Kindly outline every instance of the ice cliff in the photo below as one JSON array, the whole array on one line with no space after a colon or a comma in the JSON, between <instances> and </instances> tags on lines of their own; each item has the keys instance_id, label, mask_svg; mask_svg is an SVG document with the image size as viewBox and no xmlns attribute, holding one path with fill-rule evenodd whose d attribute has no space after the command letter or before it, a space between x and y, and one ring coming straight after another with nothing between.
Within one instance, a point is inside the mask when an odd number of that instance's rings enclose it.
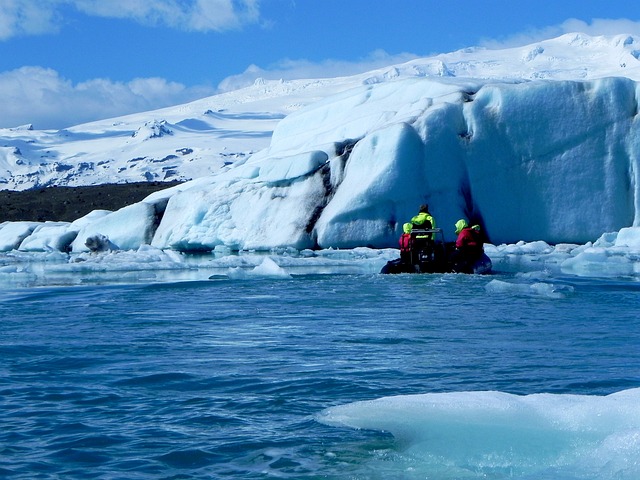
<instances>
[{"instance_id":1,"label":"ice cliff","mask_svg":"<svg viewBox=\"0 0 640 480\"><path fill-rule=\"evenodd\" d=\"M421 203L428 203L436 219L451 237L453 223L461 216L482 224L491 243L543 240L552 243L565 242L582 243L598 238L602 233L640 224L638 85L627 78L609 78L591 81L545 81L502 82L473 80L416 78L362 86L323 100L286 117L275 129L270 146L227 172L147 198L152 203L170 194L167 208L151 243L157 247L184 250L213 249L217 244L246 249L269 249L275 247L315 248L368 246L395 246L403 223L411 217Z\"/></svg>"},{"instance_id":2,"label":"ice cliff","mask_svg":"<svg viewBox=\"0 0 640 480\"><path fill-rule=\"evenodd\" d=\"M165 176L174 171L197 179L155 194L118 212L97 212L73 222L0 224L0 249L86 251L86 237L105 234L116 248L133 249L145 244L183 251L211 250L219 246L233 249L395 247L402 225L426 202L449 240L453 239L453 222L462 217L480 225L492 244L542 240L551 243L584 243L627 227L640 226L638 84L637 41L631 36L592 37L576 33L519 49L496 51L470 49L343 79L260 86L153 113L172 121L154 121L131 133L141 116L71 128L60 132L38 132L29 127L5 130L0 165L11 176L6 185L49 184L64 174L68 184L81 181L79 168L114 179L111 170L117 167L117 178L148 178L151 166L160 163ZM99 160L118 151L123 158ZM245 152L228 161L227 152Z\"/></svg>"},{"instance_id":3,"label":"ice cliff","mask_svg":"<svg viewBox=\"0 0 640 480\"><path fill-rule=\"evenodd\" d=\"M601 234L640 224L640 126L638 118L638 83L622 77L585 81L505 81L444 78L412 78L364 85L329 97L290 114L275 127L270 146L218 173L151 195L139 205L71 224L56 224L47 228L47 241L39 242L23 232L20 242L43 249L61 246L55 231L67 239L80 232L71 244L74 251L85 250L83 235L103 234L116 245L129 249L150 242L154 246L185 251L210 250L220 245L240 249L266 250L279 247L316 248L370 246L378 248L396 245L402 226L423 202L429 204L438 224L452 240L454 222L462 216L482 225L491 243L513 243L519 240L582 243L598 238ZM31 236L37 234L43 227L32 227Z\"/></svg>"}]
</instances>

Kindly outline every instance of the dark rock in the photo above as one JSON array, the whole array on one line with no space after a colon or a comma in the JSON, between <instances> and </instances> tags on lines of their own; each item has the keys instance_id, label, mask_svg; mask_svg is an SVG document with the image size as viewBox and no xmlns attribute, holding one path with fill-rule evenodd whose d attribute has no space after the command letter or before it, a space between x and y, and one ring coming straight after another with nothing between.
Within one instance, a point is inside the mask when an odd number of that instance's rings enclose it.
<instances>
[{"instance_id":1,"label":"dark rock","mask_svg":"<svg viewBox=\"0 0 640 480\"><path fill-rule=\"evenodd\" d=\"M107 184L91 186L38 188L22 191L0 190L0 223L6 221L73 221L97 209L114 211L142 200L151 193L177 185L180 181L164 182L155 181L121 184Z\"/></svg>"}]
</instances>

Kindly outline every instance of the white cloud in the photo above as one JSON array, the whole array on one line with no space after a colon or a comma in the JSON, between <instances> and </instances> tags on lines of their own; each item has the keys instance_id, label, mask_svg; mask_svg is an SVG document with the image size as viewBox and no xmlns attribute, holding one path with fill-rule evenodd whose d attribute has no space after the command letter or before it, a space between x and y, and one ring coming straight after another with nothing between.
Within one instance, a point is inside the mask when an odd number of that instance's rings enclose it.
<instances>
[{"instance_id":1,"label":"white cloud","mask_svg":"<svg viewBox=\"0 0 640 480\"><path fill-rule=\"evenodd\" d=\"M418 57L414 54L406 53L395 55L390 55L381 50L376 50L365 58L354 62L328 59L318 63L314 63L304 59L298 60L284 59L270 66L263 68L256 65L250 65L243 73L225 78L217 87L222 91L230 91L245 87L254 83L257 78L262 78L270 80L288 80L299 79L330 78L355 75L361 73L395 64L405 63Z\"/></svg>"},{"instance_id":2,"label":"white cloud","mask_svg":"<svg viewBox=\"0 0 640 480\"><path fill-rule=\"evenodd\" d=\"M257 23L259 19L259 0L0 0L0 40L6 40L15 36L32 35L55 32L59 30L64 20L63 15L65 7L72 7L86 15L113 18L129 19L147 25L163 25L181 30L205 32L237 29L247 24Z\"/></svg>"},{"instance_id":3,"label":"white cloud","mask_svg":"<svg viewBox=\"0 0 640 480\"><path fill-rule=\"evenodd\" d=\"M0 74L0 105L3 105L3 113L0 119L0 128L16 126L31 123L38 129L57 129L95 120L119 116L184 103L215 94L213 88L198 86L188 88L181 84L158 78L138 78L126 83L116 82L106 79L95 79L75 85L62 77L54 70L40 67L24 67Z\"/></svg>"},{"instance_id":4,"label":"white cloud","mask_svg":"<svg viewBox=\"0 0 640 480\"><path fill-rule=\"evenodd\" d=\"M561 26L565 33L569 33L578 32L587 34L592 36L625 34L640 35L640 22L624 19L613 20L611 19L593 19L590 24L581 20L573 19L567 19Z\"/></svg>"},{"instance_id":5,"label":"white cloud","mask_svg":"<svg viewBox=\"0 0 640 480\"><path fill-rule=\"evenodd\" d=\"M54 32L58 30L59 16L53 7L53 3L59 3L46 0L39 1L21 0L0 0L0 40L6 40L12 37L26 35L34 35Z\"/></svg>"},{"instance_id":6,"label":"white cloud","mask_svg":"<svg viewBox=\"0 0 640 480\"><path fill-rule=\"evenodd\" d=\"M556 37L569 33L583 33L592 36L625 34L640 35L640 22L624 19L594 19L589 23L579 19L571 18L558 25L551 26L540 29L530 30L500 39L487 39L480 43L486 47L496 49L521 46Z\"/></svg>"},{"instance_id":7,"label":"white cloud","mask_svg":"<svg viewBox=\"0 0 640 480\"><path fill-rule=\"evenodd\" d=\"M194 31L221 31L238 28L245 24L257 22L259 15L258 0L137 0L72 0L73 5L79 10L89 15L93 15L114 18L128 18L144 24L161 24L178 29Z\"/></svg>"}]
</instances>

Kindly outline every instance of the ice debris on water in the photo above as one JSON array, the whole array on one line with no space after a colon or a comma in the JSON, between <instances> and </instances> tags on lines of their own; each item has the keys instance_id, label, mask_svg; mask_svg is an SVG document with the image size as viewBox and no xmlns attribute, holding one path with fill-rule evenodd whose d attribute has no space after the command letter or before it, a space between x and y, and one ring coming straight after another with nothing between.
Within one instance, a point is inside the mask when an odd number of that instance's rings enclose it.
<instances>
[{"instance_id":1,"label":"ice debris on water","mask_svg":"<svg viewBox=\"0 0 640 480\"><path fill-rule=\"evenodd\" d=\"M569 285L559 285L551 283L542 282L528 283L515 283L501 280L493 279L485 286L486 292L497 294L511 294L552 298L565 298L574 292L574 287Z\"/></svg>"}]
</instances>

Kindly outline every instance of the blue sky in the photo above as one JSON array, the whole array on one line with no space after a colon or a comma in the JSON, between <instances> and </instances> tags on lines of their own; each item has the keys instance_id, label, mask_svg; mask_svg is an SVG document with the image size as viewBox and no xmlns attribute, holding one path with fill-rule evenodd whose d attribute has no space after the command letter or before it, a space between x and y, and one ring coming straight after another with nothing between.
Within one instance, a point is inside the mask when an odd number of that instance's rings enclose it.
<instances>
[{"instance_id":1,"label":"blue sky","mask_svg":"<svg viewBox=\"0 0 640 480\"><path fill-rule=\"evenodd\" d=\"M353 74L423 56L444 53L471 46L503 47L525 44L575 31L593 35L622 33L640 35L640 11L635 0L521 0L259 0L0 0L0 117L0 127L12 127L32 122L35 128L61 128L88 121L178 104L249 84L257 78L280 79L330 77Z\"/></svg>"}]
</instances>

